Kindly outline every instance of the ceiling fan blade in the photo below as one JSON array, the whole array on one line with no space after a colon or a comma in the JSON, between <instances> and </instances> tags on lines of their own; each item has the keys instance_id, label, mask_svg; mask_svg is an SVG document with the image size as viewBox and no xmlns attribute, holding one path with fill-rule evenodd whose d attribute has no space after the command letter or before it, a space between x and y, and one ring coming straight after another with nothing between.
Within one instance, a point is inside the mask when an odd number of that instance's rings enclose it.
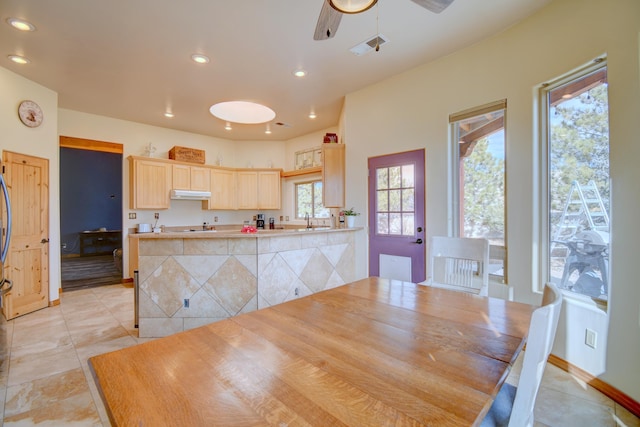
<instances>
[{"instance_id":1,"label":"ceiling fan blade","mask_svg":"<svg viewBox=\"0 0 640 427\"><path fill-rule=\"evenodd\" d=\"M343 14L330 6L328 0L323 0L323 4L318 19L316 28L314 34L314 40L325 40L333 37L337 31L340 22Z\"/></svg>"},{"instance_id":2,"label":"ceiling fan blade","mask_svg":"<svg viewBox=\"0 0 640 427\"><path fill-rule=\"evenodd\" d=\"M413 2L430 11L434 13L439 13L446 9L454 0L412 0Z\"/></svg>"}]
</instances>

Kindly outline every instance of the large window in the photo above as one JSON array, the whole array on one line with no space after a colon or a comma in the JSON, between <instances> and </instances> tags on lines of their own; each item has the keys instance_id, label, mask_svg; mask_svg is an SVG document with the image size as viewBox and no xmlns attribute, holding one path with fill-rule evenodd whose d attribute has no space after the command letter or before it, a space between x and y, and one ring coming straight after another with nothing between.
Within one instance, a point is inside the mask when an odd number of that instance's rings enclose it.
<instances>
[{"instance_id":1,"label":"large window","mask_svg":"<svg viewBox=\"0 0 640 427\"><path fill-rule=\"evenodd\" d=\"M454 207L453 212L454 223L452 232L454 236L489 239L491 247L489 273L494 280L506 282L506 265L505 189L505 125L506 99L451 115L450 120L452 131L452 153L454 177L453 190Z\"/></svg>"},{"instance_id":2,"label":"large window","mask_svg":"<svg viewBox=\"0 0 640 427\"><path fill-rule=\"evenodd\" d=\"M608 294L609 234L610 230L609 213L610 204L608 87L606 61L599 59L590 66L543 86L541 93L544 152L543 164L546 168L543 185L546 197L542 205L546 207L547 214L542 228L544 232L542 261L544 276L563 289L595 298L605 300Z\"/></svg>"},{"instance_id":3,"label":"large window","mask_svg":"<svg viewBox=\"0 0 640 427\"><path fill-rule=\"evenodd\" d=\"M296 202L296 218L301 219L308 218L325 219L330 217L330 213L329 209L324 207L322 203L322 180L302 183L297 183L295 186Z\"/></svg>"}]
</instances>

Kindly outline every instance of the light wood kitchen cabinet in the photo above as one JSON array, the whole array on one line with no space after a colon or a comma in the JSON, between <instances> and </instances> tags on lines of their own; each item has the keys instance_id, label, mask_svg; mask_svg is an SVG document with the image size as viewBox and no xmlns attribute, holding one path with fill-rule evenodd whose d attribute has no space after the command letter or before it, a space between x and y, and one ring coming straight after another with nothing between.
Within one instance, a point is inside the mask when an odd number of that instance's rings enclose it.
<instances>
[{"instance_id":1,"label":"light wood kitchen cabinet","mask_svg":"<svg viewBox=\"0 0 640 427\"><path fill-rule=\"evenodd\" d=\"M344 207L345 201L345 144L323 144L322 150L323 154L322 180L323 182L323 206L334 208Z\"/></svg>"},{"instance_id":2,"label":"light wood kitchen cabinet","mask_svg":"<svg viewBox=\"0 0 640 427\"><path fill-rule=\"evenodd\" d=\"M241 169L237 171L237 209L281 209L281 180L280 176L281 172L279 169L259 170L245 170Z\"/></svg>"},{"instance_id":3,"label":"light wood kitchen cabinet","mask_svg":"<svg viewBox=\"0 0 640 427\"><path fill-rule=\"evenodd\" d=\"M236 171L232 169L211 168L210 173L210 186L211 196L209 200L203 202L203 209L232 210L236 209Z\"/></svg>"},{"instance_id":4,"label":"light wood kitchen cabinet","mask_svg":"<svg viewBox=\"0 0 640 427\"><path fill-rule=\"evenodd\" d=\"M203 191L210 191L211 181L210 176L212 168L185 165L181 164L172 164L172 189Z\"/></svg>"},{"instance_id":5,"label":"light wood kitchen cabinet","mask_svg":"<svg viewBox=\"0 0 640 427\"><path fill-rule=\"evenodd\" d=\"M129 157L130 163L130 209L168 209L170 206L170 200L169 193L171 188L172 176L172 165L169 163L161 162L147 158L134 157Z\"/></svg>"},{"instance_id":6,"label":"light wood kitchen cabinet","mask_svg":"<svg viewBox=\"0 0 640 427\"><path fill-rule=\"evenodd\" d=\"M280 170L272 170L268 171L258 171L258 209L270 209L274 210L281 209L281 174Z\"/></svg>"}]
</instances>

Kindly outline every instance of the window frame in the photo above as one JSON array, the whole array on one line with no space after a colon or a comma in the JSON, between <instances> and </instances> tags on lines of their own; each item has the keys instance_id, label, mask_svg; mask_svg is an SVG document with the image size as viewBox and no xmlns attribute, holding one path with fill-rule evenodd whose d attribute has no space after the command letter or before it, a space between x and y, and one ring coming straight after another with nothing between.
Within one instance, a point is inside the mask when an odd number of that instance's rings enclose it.
<instances>
[{"instance_id":1,"label":"window frame","mask_svg":"<svg viewBox=\"0 0 640 427\"><path fill-rule=\"evenodd\" d=\"M461 217L460 190L460 171L459 140L457 130L457 123L463 120L498 111L503 111L504 153L504 169L503 173L504 187L503 203L504 227L504 246L490 244L490 260L498 260L503 262L503 276L490 274L490 279L508 285L508 254L507 245L508 233L507 196L508 192L507 163L507 99L502 99L455 113L449 115L449 130L450 134L449 155L451 171L449 175L448 195L451 212L448 228L449 235L456 237L461 237L460 222Z\"/></svg>"},{"instance_id":2,"label":"window frame","mask_svg":"<svg viewBox=\"0 0 640 427\"><path fill-rule=\"evenodd\" d=\"M307 180L294 183L294 207L295 219L299 220L303 220L307 219L303 216L302 217L298 216L299 211L298 206L298 185L304 185L311 184L311 195L312 201L315 200L315 184L319 183L322 187L324 185L321 179L314 179L310 180ZM316 207L314 203L312 203L312 212L310 212L309 219L316 219L325 220L330 218L330 212L328 216L316 216ZM322 190L320 195L322 196ZM329 210L329 208L325 208L325 209ZM322 206L324 209L324 205Z\"/></svg>"},{"instance_id":3,"label":"window frame","mask_svg":"<svg viewBox=\"0 0 640 427\"><path fill-rule=\"evenodd\" d=\"M539 171L537 200L534 206L535 211L543 213L543 215L533 215L536 220L535 226L538 230L536 243L539 250L533 254L533 264L539 267L533 271L532 292L542 294L545 283L550 280L550 238L551 226L549 218L550 200L549 160L550 156L550 129L549 120L550 108L548 100L548 96L553 90L569 83L583 78L604 68L608 68L606 55L603 55L582 66L572 70L554 79L539 85L535 101L538 105L537 111L538 129L538 158L535 170ZM592 299L580 293L563 290L563 295L578 299ZM611 187L611 178L609 173L609 184Z\"/></svg>"}]
</instances>

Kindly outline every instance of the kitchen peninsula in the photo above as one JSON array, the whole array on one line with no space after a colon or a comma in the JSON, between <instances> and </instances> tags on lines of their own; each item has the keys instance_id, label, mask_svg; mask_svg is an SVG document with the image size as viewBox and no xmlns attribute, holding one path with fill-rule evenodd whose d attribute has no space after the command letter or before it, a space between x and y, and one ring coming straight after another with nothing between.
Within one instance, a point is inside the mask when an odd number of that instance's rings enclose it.
<instances>
[{"instance_id":1,"label":"kitchen peninsula","mask_svg":"<svg viewBox=\"0 0 640 427\"><path fill-rule=\"evenodd\" d=\"M363 228L327 229L301 229L261 230L254 234L247 234L232 230L131 234L130 238L137 244L138 256L139 316L139 337L161 337L290 300L349 283L355 279L354 247L355 233Z\"/></svg>"}]
</instances>

